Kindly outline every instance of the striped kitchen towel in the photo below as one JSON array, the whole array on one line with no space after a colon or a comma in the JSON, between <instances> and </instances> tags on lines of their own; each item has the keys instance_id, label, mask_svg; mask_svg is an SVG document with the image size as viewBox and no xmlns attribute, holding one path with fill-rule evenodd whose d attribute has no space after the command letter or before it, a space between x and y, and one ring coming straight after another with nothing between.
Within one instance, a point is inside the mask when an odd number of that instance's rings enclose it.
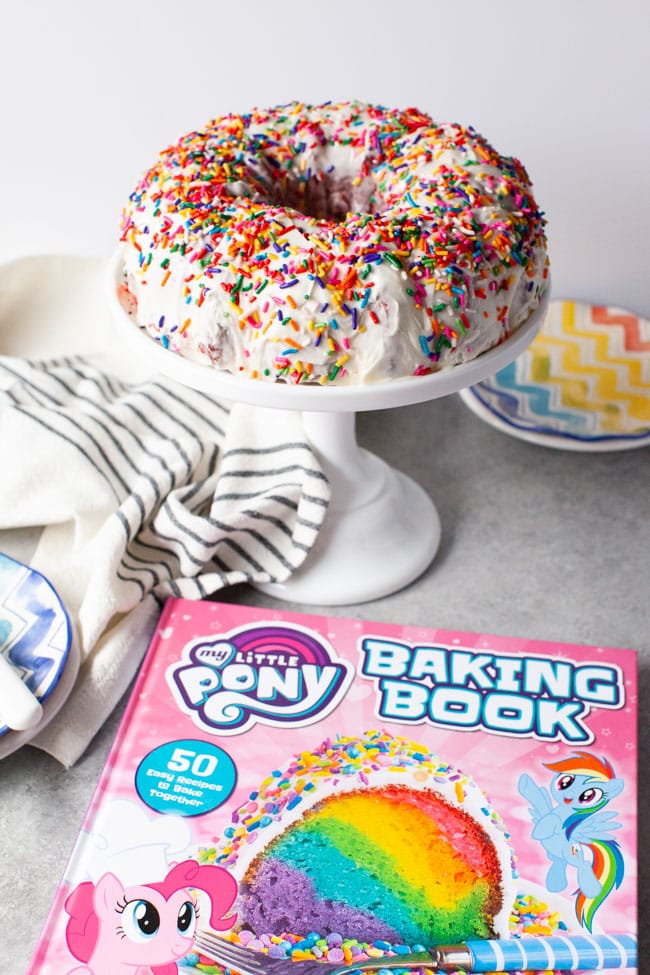
<instances>
[{"instance_id":1,"label":"striped kitchen towel","mask_svg":"<svg viewBox=\"0 0 650 975\"><path fill-rule=\"evenodd\" d=\"M34 360L0 355L0 453L3 460L0 484L0 529L42 525L42 535L30 564L50 580L73 618L82 664L74 691L59 715L32 741L68 766L75 762L131 682L156 621L161 602L170 594L201 599L235 583L283 582L302 563L312 547L327 510L329 485L304 435L298 414L219 403L205 394L160 377L134 384L115 379L80 357Z\"/></svg>"}]
</instances>

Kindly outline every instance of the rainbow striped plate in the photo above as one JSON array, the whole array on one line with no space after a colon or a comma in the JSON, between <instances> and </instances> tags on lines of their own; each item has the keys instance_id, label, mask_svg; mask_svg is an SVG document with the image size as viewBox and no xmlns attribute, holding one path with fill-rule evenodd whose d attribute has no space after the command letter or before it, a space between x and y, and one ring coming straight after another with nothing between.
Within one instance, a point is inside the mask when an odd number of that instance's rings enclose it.
<instances>
[{"instance_id":1,"label":"rainbow striped plate","mask_svg":"<svg viewBox=\"0 0 650 975\"><path fill-rule=\"evenodd\" d=\"M542 445L571 450L607 451L634 448L650 444L650 322L623 310L565 300L551 301L540 332L523 354L491 378L460 392L462 399L481 419L510 435Z\"/></svg>"}]
</instances>

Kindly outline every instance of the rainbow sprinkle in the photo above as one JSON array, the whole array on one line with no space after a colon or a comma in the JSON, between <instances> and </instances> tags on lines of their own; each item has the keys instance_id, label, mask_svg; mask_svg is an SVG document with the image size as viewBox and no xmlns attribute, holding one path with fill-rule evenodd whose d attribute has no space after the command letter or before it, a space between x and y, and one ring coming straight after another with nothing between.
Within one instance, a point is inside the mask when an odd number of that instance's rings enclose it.
<instances>
[{"instance_id":1,"label":"rainbow sprinkle","mask_svg":"<svg viewBox=\"0 0 650 975\"><path fill-rule=\"evenodd\" d=\"M437 123L417 109L395 110L352 102L311 106L300 103L214 119L161 153L157 163L141 178L123 214L122 229L129 303L137 304L137 320L169 348L236 373L292 382L359 382L405 375L419 375L472 356L501 340L528 316L546 286L547 265L543 217L535 203L524 167L514 158L501 157L473 128Z\"/></svg>"}]
</instances>

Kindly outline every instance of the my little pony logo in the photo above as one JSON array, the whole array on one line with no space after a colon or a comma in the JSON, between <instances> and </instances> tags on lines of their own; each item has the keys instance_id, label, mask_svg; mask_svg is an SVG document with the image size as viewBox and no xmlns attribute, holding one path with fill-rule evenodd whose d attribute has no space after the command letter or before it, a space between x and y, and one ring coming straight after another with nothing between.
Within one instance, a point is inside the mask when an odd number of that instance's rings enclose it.
<instances>
[{"instance_id":1,"label":"my little pony logo","mask_svg":"<svg viewBox=\"0 0 650 975\"><path fill-rule=\"evenodd\" d=\"M167 674L167 680L181 709L192 717L197 725L209 731L218 730L220 734L238 734L248 729L257 721L269 724L301 726L319 720L336 706L347 690L353 677L352 666L339 659L319 634L295 625L261 624L242 628L220 636L195 640L183 649L183 663L172 665Z\"/></svg>"},{"instance_id":2,"label":"my little pony logo","mask_svg":"<svg viewBox=\"0 0 650 975\"><path fill-rule=\"evenodd\" d=\"M542 844L550 862L546 883L549 892L561 892L567 885L567 866L575 867L577 880L575 911L580 924L591 932L595 913L614 888L618 888L623 880L624 864L620 848L610 835L622 825L615 821L616 811L602 811L613 798L620 794L624 785L623 780L615 777L614 769L608 761L584 752L578 752L571 757L544 766L555 773L549 790L535 784L530 775L524 774L519 778L518 791L530 804L529 812L533 821L532 837Z\"/></svg>"},{"instance_id":3,"label":"my little pony logo","mask_svg":"<svg viewBox=\"0 0 650 975\"><path fill-rule=\"evenodd\" d=\"M86 964L74 968L68 975L175 975L178 971L177 961L192 950L198 910L194 891L204 891L210 899L210 926L216 930L225 930L235 922L236 915L224 916L233 905L237 892L236 880L225 870L215 865L199 865L195 860L187 860L172 867L161 882L127 887L112 873L106 873L96 883L85 881L78 885L67 898L64 909L70 915L66 930L66 943L72 955Z\"/></svg>"}]
</instances>

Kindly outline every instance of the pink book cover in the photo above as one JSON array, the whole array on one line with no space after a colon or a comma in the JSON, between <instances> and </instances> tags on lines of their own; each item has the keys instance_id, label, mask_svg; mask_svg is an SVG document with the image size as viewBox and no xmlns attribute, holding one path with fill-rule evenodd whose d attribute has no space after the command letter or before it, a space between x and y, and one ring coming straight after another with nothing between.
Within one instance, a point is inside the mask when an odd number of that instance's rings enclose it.
<instances>
[{"instance_id":1,"label":"pink book cover","mask_svg":"<svg viewBox=\"0 0 650 975\"><path fill-rule=\"evenodd\" d=\"M520 639L207 602L168 599L37 947L28 975L197 975L221 970L195 943L200 928L271 956L353 963L460 939L511 939L526 935L636 933L636 652L631 650Z\"/></svg>"}]
</instances>

